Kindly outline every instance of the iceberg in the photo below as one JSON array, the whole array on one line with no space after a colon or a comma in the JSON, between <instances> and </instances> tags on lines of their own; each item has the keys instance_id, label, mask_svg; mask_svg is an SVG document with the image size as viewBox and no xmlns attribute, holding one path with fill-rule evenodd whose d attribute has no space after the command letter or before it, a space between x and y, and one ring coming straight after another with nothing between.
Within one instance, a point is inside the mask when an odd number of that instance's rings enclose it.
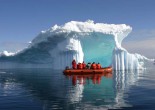
<instances>
[{"instance_id":1,"label":"iceberg","mask_svg":"<svg viewBox=\"0 0 155 110\"><path fill-rule=\"evenodd\" d=\"M5 52L4 50L1 54L0 52L0 56L14 56L16 54L12 52L9 52L5 50Z\"/></svg>"},{"instance_id":2,"label":"iceberg","mask_svg":"<svg viewBox=\"0 0 155 110\"><path fill-rule=\"evenodd\" d=\"M29 67L33 66L34 67L49 67L55 69L63 69L67 66L71 66L71 62L74 58L77 62L96 62L96 63L100 62L103 67L109 66L113 66L114 70L122 70L141 69L145 66L144 65L145 60L150 60L145 57L141 55L128 53L128 51L121 46L121 44L123 40L132 30L133 29L129 26L124 24L120 24L116 25L116 24L95 23L92 20L88 20L84 22L75 21L71 21L60 26L56 25L47 30L43 31L41 31L39 35L31 41L31 42L28 47L14 54L8 54L8 52L2 53L0 55L1 68L4 67L3 64L7 65L6 63L12 63L18 67L26 67L25 65L29 64L32 65L27 67Z\"/></svg>"}]
</instances>

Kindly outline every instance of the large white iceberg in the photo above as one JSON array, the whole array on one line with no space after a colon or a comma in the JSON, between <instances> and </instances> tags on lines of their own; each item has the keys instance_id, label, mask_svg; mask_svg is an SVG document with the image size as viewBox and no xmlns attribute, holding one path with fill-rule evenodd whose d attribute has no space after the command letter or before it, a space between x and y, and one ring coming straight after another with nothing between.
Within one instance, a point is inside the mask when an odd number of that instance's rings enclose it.
<instances>
[{"instance_id":1,"label":"large white iceberg","mask_svg":"<svg viewBox=\"0 0 155 110\"><path fill-rule=\"evenodd\" d=\"M61 26L56 25L45 31L43 31L30 43L29 47L15 54L16 55L10 54L12 56L8 57L8 53L5 58L4 53L2 54L0 58L0 62L13 62L14 64L19 63L23 63L20 66L24 67L27 64L33 64L33 66L40 64L44 67L48 66L54 69L63 69L67 66L71 66L71 62L74 58L77 62L99 62L101 63L103 67L110 66L114 66L112 67L116 70L123 70L138 69L142 69L144 64L144 60L149 60L145 57L138 54L132 54L128 53L126 49L124 49L121 45L123 39L132 31L131 27L124 24L120 24L118 25L112 24L94 23L94 21L89 20L85 22L72 21L65 24Z\"/></svg>"}]
</instances>

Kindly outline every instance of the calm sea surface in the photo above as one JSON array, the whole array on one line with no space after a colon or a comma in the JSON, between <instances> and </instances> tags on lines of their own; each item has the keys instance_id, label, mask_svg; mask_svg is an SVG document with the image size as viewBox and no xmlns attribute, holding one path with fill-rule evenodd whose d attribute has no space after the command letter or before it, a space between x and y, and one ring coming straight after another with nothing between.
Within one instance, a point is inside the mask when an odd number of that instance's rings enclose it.
<instances>
[{"instance_id":1,"label":"calm sea surface","mask_svg":"<svg viewBox=\"0 0 155 110\"><path fill-rule=\"evenodd\" d=\"M71 76L67 76L63 75L62 71L58 70L44 69L10 69L0 70L0 110L52 110L56 109L71 110L105 110L110 109L145 110L155 110L155 65L151 65L153 66L143 71L117 72L113 72L112 74L100 75Z\"/></svg>"}]
</instances>

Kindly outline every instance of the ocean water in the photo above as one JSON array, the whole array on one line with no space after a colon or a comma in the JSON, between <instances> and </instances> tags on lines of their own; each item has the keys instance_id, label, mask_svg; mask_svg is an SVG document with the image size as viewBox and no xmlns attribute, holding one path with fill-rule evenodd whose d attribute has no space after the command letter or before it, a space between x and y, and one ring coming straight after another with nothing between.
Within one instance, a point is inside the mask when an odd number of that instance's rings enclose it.
<instances>
[{"instance_id":1,"label":"ocean water","mask_svg":"<svg viewBox=\"0 0 155 110\"><path fill-rule=\"evenodd\" d=\"M155 65L152 64L148 69L141 71L116 71L111 74L97 75L73 76L67 76L63 75L62 70L40 69L6 69L0 70L0 110L52 110L56 109L61 110L59 109L66 110L105 110L109 109L138 110L155 110Z\"/></svg>"}]
</instances>

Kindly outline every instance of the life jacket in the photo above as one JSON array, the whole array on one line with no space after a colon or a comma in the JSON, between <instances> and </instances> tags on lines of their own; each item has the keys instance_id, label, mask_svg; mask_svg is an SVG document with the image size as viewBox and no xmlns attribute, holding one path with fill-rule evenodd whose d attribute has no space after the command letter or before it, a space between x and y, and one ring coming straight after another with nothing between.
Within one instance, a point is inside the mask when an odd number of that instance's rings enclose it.
<instances>
[{"instance_id":1,"label":"life jacket","mask_svg":"<svg viewBox=\"0 0 155 110\"><path fill-rule=\"evenodd\" d=\"M81 63L78 63L77 65L77 69L83 69L83 67Z\"/></svg>"},{"instance_id":2,"label":"life jacket","mask_svg":"<svg viewBox=\"0 0 155 110\"><path fill-rule=\"evenodd\" d=\"M73 69L76 69L77 64L75 62L72 66Z\"/></svg>"},{"instance_id":3,"label":"life jacket","mask_svg":"<svg viewBox=\"0 0 155 110\"><path fill-rule=\"evenodd\" d=\"M72 61L72 65L77 62L74 60Z\"/></svg>"},{"instance_id":4,"label":"life jacket","mask_svg":"<svg viewBox=\"0 0 155 110\"><path fill-rule=\"evenodd\" d=\"M77 69L79 69L79 64L77 64Z\"/></svg>"},{"instance_id":5,"label":"life jacket","mask_svg":"<svg viewBox=\"0 0 155 110\"><path fill-rule=\"evenodd\" d=\"M83 69L83 65L80 63L79 65L79 69Z\"/></svg>"},{"instance_id":6,"label":"life jacket","mask_svg":"<svg viewBox=\"0 0 155 110\"><path fill-rule=\"evenodd\" d=\"M76 67L77 65L75 60L73 60L72 63L72 68L75 69L76 69Z\"/></svg>"},{"instance_id":7,"label":"life jacket","mask_svg":"<svg viewBox=\"0 0 155 110\"><path fill-rule=\"evenodd\" d=\"M97 69L101 69L101 65L100 64L96 64Z\"/></svg>"},{"instance_id":8,"label":"life jacket","mask_svg":"<svg viewBox=\"0 0 155 110\"><path fill-rule=\"evenodd\" d=\"M84 63L82 63L83 69L87 68L86 67L86 64Z\"/></svg>"},{"instance_id":9,"label":"life jacket","mask_svg":"<svg viewBox=\"0 0 155 110\"><path fill-rule=\"evenodd\" d=\"M91 65L91 69L96 69L96 64L95 63Z\"/></svg>"}]
</instances>

